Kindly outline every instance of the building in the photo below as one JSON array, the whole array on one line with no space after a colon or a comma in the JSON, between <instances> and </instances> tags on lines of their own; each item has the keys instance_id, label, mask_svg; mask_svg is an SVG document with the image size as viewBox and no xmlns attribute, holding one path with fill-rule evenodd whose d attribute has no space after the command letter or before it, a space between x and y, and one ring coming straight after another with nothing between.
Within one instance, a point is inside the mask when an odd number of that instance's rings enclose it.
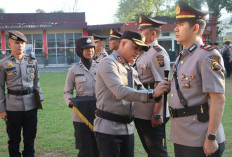
<instances>
[{"instance_id":1,"label":"building","mask_svg":"<svg viewBox=\"0 0 232 157\"><path fill-rule=\"evenodd\" d=\"M127 30L131 30L138 31L138 26L137 22L131 23L118 23L98 25L87 25L87 22L85 20L85 13L0 13L0 22L1 40L0 51L9 54L10 50L7 45L8 33L9 30L19 30L25 34L28 39L27 48L28 50L32 50L35 54L39 64L52 65L73 63L79 59L75 53L75 39L76 39L82 36L86 36L96 34L100 35L109 36L110 32L110 29L114 28L123 33ZM181 51L182 47L175 39L175 34L174 30L175 26L175 18L171 17L155 17L155 19L167 22L169 24L161 26L162 33L159 38L159 42L169 53L172 62L174 61L177 53ZM203 35L203 41L211 41L212 33L211 29L211 25L208 25Z\"/></svg>"}]
</instances>

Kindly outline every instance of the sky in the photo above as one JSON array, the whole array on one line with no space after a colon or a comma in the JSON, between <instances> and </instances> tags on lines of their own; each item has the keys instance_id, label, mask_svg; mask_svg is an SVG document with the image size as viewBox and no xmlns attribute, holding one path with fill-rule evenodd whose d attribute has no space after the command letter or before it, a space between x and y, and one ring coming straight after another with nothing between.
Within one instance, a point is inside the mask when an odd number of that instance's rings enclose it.
<instances>
[{"instance_id":1,"label":"sky","mask_svg":"<svg viewBox=\"0 0 232 157\"><path fill-rule=\"evenodd\" d=\"M89 25L114 23L115 21L114 15L116 12L118 4L118 0L4 0L0 0L0 8L3 8L5 11L5 13L35 13L37 9L42 9L46 12L48 13L53 11L62 10L66 12L74 12L72 11L81 12L85 12L86 17L86 21ZM75 1L76 1L76 5L75 6Z\"/></svg>"},{"instance_id":2,"label":"sky","mask_svg":"<svg viewBox=\"0 0 232 157\"><path fill-rule=\"evenodd\" d=\"M115 22L115 18L114 16L117 10L119 0L0 0L0 8L3 8L5 11L5 13L35 13L37 9L42 9L46 12L48 13L54 11L62 10L66 12L74 12L72 11L81 12L85 12L86 20L87 24L89 25L106 24L114 23ZM223 19L232 15L232 14L227 14L226 11L223 11L221 19Z\"/></svg>"}]
</instances>

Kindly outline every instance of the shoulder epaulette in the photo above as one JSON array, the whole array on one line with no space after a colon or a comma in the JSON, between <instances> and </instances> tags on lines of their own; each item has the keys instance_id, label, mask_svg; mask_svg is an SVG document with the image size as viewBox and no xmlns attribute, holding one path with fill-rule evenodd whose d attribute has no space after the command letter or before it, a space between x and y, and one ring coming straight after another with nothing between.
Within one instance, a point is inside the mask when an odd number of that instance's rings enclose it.
<instances>
[{"instance_id":1,"label":"shoulder epaulette","mask_svg":"<svg viewBox=\"0 0 232 157\"><path fill-rule=\"evenodd\" d=\"M155 45L153 45L153 49L154 49L158 52L162 51L162 50L159 46Z\"/></svg>"},{"instance_id":2,"label":"shoulder epaulette","mask_svg":"<svg viewBox=\"0 0 232 157\"><path fill-rule=\"evenodd\" d=\"M205 50L210 51L214 49L216 49L216 47L210 45L204 44L199 47Z\"/></svg>"}]
</instances>

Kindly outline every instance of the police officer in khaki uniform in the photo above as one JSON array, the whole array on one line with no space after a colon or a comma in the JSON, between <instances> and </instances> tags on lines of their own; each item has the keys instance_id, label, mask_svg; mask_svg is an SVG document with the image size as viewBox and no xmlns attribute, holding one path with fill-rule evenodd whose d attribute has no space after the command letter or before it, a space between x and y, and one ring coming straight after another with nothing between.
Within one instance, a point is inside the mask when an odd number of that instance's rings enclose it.
<instances>
[{"instance_id":1,"label":"police officer in khaki uniform","mask_svg":"<svg viewBox=\"0 0 232 157\"><path fill-rule=\"evenodd\" d=\"M143 86L139 80L138 75L134 68L129 65L134 62L140 53L141 50L148 50L148 46L144 42L141 35L139 33L131 31L126 31L121 38L120 46L118 50L100 62L97 72L96 81L96 88L97 108L96 117L94 121L94 129L96 134L96 138L100 157L133 157L134 143L134 126L133 122L134 112L134 102L154 102L153 96L155 98L159 98L164 92L168 90L169 82L164 82L160 83L154 90L146 90Z\"/></svg>"},{"instance_id":2,"label":"police officer in khaki uniform","mask_svg":"<svg viewBox=\"0 0 232 157\"><path fill-rule=\"evenodd\" d=\"M37 124L37 109L40 102L44 100L44 97L40 87L39 81L38 64L36 60L32 56L28 56L24 55L25 46L27 41L27 39L24 34L18 31L9 31L9 38L8 45L11 49L11 55L1 60L0 61L0 118L6 121L7 131L9 138L8 144L9 154L12 157L21 157L21 152L20 154L19 149L21 138L21 131L23 128L23 133L24 149L22 153L23 157L33 157L35 152L34 147L34 141L36 136ZM5 95L5 83L7 90L7 95ZM37 94L37 98L36 99L35 89Z\"/></svg>"},{"instance_id":3,"label":"police officer in khaki uniform","mask_svg":"<svg viewBox=\"0 0 232 157\"><path fill-rule=\"evenodd\" d=\"M109 47L111 51L115 51L118 50L120 42L120 39L122 35L123 34L114 29L111 29L110 32L109 43Z\"/></svg>"},{"instance_id":4,"label":"police officer in khaki uniform","mask_svg":"<svg viewBox=\"0 0 232 157\"><path fill-rule=\"evenodd\" d=\"M94 96L95 94L95 80L97 67L97 63L91 59L93 58L95 52L94 51L95 46L96 46L92 38L88 37L83 37L81 38L76 40L76 51L77 55L81 58L80 62L72 66L68 71L67 77L66 79L64 97L66 104L70 107L72 107L73 103L73 102L69 99L73 97L73 91L75 87L77 97L88 96ZM72 118L75 131L76 147L79 151L78 157L96 157L98 156L98 152L96 143L95 138L93 133L83 121L78 114L73 111L72 114Z\"/></svg>"},{"instance_id":5,"label":"police officer in khaki uniform","mask_svg":"<svg viewBox=\"0 0 232 157\"><path fill-rule=\"evenodd\" d=\"M171 83L171 90L169 99L171 123L171 141L174 142L175 156L178 157L203 157L207 156L214 157L221 157L225 147L224 143L225 139L223 127L221 123L225 100L225 84L223 60L219 52L214 47L202 43L202 36L206 23L205 17L208 13L197 9L195 9L183 2L178 2L176 8L176 26L174 30L176 34L177 41L183 45L183 50L179 54L173 68L173 75Z\"/></svg>"},{"instance_id":6,"label":"police officer in khaki uniform","mask_svg":"<svg viewBox=\"0 0 232 157\"><path fill-rule=\"evenodd\" d=\"M100 62L100 60L107 56L108 56L108 55L105 49L105 41L107 38L108 37L97 35L93 35L94 39L94 41L96 44L95 51L95 55L93 59L97 62Z\"/></svg>"},{"instance_id":7,"label":"police officer in khaki uniform","mask_svg":"<svg viewBox=\"0 0 232 157\"><path fill-rule=\"evenodd\" d=\"M170 61L169 56L165 49L159 45L157 40L161 32L160 26L166 24L166 23L149 18L142 14L141 14L140 18L139 31L145 38L145 44L149 45L150 49L146 52L143 52L138 58L136 64L140 80L143 84L145 88L149 89L153 89L158 83L164 80L164 70L170 70ZM135 104L135 125L144 148L148 155L148 157L167 157L167 150L165 141L163 145L163 138L165 135L164 127L166 122L163 124L163 101L155 104L151 103L144 104L138 103Z\"/></svg>"}]
</instances>

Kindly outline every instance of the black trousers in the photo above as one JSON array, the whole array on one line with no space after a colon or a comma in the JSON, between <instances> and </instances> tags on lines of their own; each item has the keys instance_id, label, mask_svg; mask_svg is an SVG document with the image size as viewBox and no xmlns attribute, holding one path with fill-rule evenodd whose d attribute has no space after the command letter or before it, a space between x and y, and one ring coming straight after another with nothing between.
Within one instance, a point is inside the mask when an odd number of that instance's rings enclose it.
<instances>
[{"instance_id":1,"label":"black trousers","mask_svg":"<svg viewBox=\"0 0 232 157\"><path fill-rule=\"evenodd\" d=\"M206 157L206 155L204 153L203 147L192 147L176 144L174 144L175 157ZM224 142L219 144L219 147L217 151L208 157L222 157L223 151L224 153L225 146Z\"/></svg>"},{"instance_id":2,"label":"black trousers","mask_svg":"<svg viewBox=\"0 0 232 157\"><path fill-rule=\"evenodd\" d=\"M148 155L148 157L168 157L166 143L166 140L165 142L164 147L163 144L163 138L165 135L164 130L164 123L161 125L157 127L152 127L151 122L151 120L147 120L139 119L135 118L134 122L138 133L143 146ZM167 139L166 138L165 136L165 140ZM168 119L167 120L168 122Z\"/></svg>"},{"instance_id":3,"label":"black trousers","mask_svg":"<svg viewBox=\"0 0 232 157\"><path fill-rule=\"evenodd\" d=\"M99 151L99 157L134 157L134 134L130 135L112 135L96 132L95 134Z\"/></svg>"},{"instance_id":4,"label":"black trousers","mask_svg":"<svg viewBox=\"0 0 232 157\"><path fill-rule=\"evenodd\" d=\"M21 155L21 153L19 151L21 139L21 131L23 128L23 135L24 149L22 153L23 157L34 157L35 150L34 149L34 141L36 137L37 127L37 109L32 109L34 110L26 111L7 111L8 121L6 122L7 128L8 138L9 136L8 146L10 157L20 157Z\"/></svg>"},{"instance_id":5,"label":"black trousers","mask_svg":"<svg viewBox=\"0 0 232 157\"><path fill-rule=\"evenodd\" d=\"M229 63L229 59L224 59L224 64L226 71L226 77L230 77L231 73L231 64Z\"/></svg>"},{"instance_id":6,"label":"black trousers","mask_svg":"<svg viewBox=\"0 0 232 157\"><path fill-rule=\"evenodd\" d=\"M78 157L98 157L98 152L96 140L94 134L88 127L86 124L78 122L73 122L74 127L75 131L74 134L76 142L76 149L79 149Z\"/></svg>"}]
</instances>

